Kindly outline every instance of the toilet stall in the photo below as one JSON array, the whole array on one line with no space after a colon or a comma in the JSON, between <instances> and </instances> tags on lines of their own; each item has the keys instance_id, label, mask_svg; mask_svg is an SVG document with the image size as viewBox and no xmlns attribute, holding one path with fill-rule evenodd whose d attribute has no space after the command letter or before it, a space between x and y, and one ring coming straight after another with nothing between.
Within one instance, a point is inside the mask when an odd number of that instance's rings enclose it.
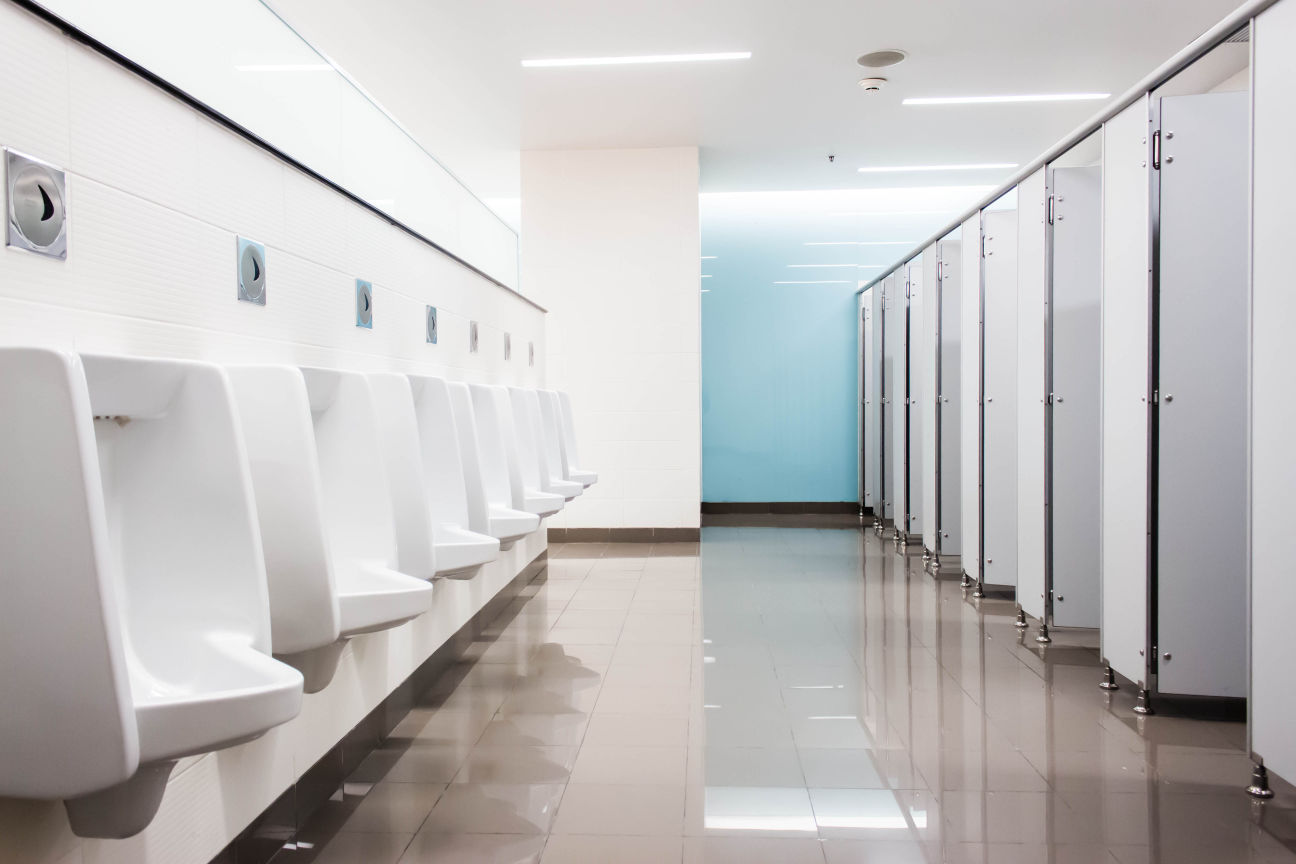
<instances>
[{"instance_id":1,"label":"toilet stall","mask_svg":"<svg viewBox=\"0 0 1296 864\"><path fill-rule=\"evenodd\" d=\"M928 397L922 401L923 426L924 492L923 542L929 570L934 573L957 568L961 545L961 432L960 428L961 310L960 296L961 258L960 232L956 230L931 246L924 254L925 289L928 302L924 307L924 337L929 348L925 353L924 384Z\"/></svg>"},{"instance_id":2,"label":"toilet stall","mask_svg":"<svg viewBox=\"0 0 1296 864\"><path fill-rule=\"evenodd\" d=\"M1095 628L1099 625L1099 535L1101 288L1101 139L1095 135L1049 165L1049 295L1045 353L1046 391L1046 487L1045 620L1055 626Z\"/></svg>"},{"instance_id":3,"label":"toilet stall","mask_svg":"<svg viewBox=\"0 0 1296 864\"><path fill-rule=\"evenodd\" d=\"M927 390L924 370L928 361L927 343L923 325L925 291L923 278L924 268L924 256L920 255L907 263L903 269L908 310L906 317L906 332L905 373L907 384L907 394L905 407L906 429L904 453L906 510L902 540L905 545L916 545L922 542L924 526L924 425L923 406Z\"/></svg>"},{"instance_id":4,"label":"toilet stall","mask_svg":"<svg viewBox=\"0 0 1296 864\"><path fill-rule=\"evenodd\" d=\"M884 525L888 519L896 531L901 532L906 521L905 476L905 443L906 439L905 404L907 398L906 363L907 306L902 276L898 272L890 275L883 281L882 308L883 373L882 414L883 445L881 449L884 498Z\"/></svg>"},{"instance_id":5,"label":"toilet stall","mask_svg":"<svg viewBox=\"0 0 1296 864\"><path fill-rule=\"evenodd\" d=\"M983 396L982 407L982 571L979 588L1017 589L1017 347L1018 216L1015 193L1011 192L983 211L982 356Z\"/></svg>"},{"instance_id":6,"label":"toilet stall","mask_svg":"<svg viewBox=\"0 0 1296 864\"><path fill-rule=\"evenodd\" d=\"M871 288L861 293L859 302L860 318L859 344L861 361L860 384L860 457L861 513L868 511L878 514L881 496L877 493L880 464L879 447L880 441L878 396L880 380L879 357L880 341L875 330L874 296L880 294L880 289Z\"/></svg>"},{"instance_id":7,"label":"toilet stall","mask_svg":"<svg viewBox=\"0 0 1296 864\"><path fill-rule=\"evenodd\" d=\"M1247 689L1246 591L1249 316L1249 95L1246 90L1198 92L1196 76L1173 79L1105 124L1103 341L1102 654L1112 669L1138 684L1140 712L1149 712L1151 696L1244 697Z\"/></svg>"},{"instance_id":8,"label":"toilet stall","mask_svg":"<svg viewBox=\"0 0 1296 864\"><path fill-rule=\"evenodd\" d=\"M958 317L959 347L957 358L959 377L958 393L961 409L958 416L959 486L960 568L964 585L980 582L982 574L982 465L983 443L982 436L983 406L982 328L983 284L982 260L983 236L982 213L978 211L962 223L958 258L950 263L959 271L960 302Z\"/></svg>"}]
</instances>

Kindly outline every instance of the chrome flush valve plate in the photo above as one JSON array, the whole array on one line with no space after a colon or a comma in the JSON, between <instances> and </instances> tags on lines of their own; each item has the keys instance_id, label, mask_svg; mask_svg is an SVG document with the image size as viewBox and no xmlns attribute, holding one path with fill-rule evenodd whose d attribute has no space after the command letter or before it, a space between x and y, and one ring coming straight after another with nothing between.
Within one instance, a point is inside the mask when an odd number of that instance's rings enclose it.
<instances>
[{"instance_id":1,"label":"chrome flush valve plate","mask_svg":"<svg viewBox=\"0 0 1296 864\"><path fill-rule=\"evenodd\" d=\"M67 216L65 171L13 150L6 150L7 208L7 222L6 245L62 260L67 257Z\"/></svg>"},{"instance_id":2,"label":"chrome flush valve plate","mask_svg":"<svg viewBox=\"0 0 1296 864\"><path fill-rule=\"evenodd\" d=\"M356 301L356 326L361 328L372 329L373 323L373 292L372 283L358 278L355 283Z\"/></svg>"},{"instance_id":3,"label":"chrome flush valve plate","mask_svg":"<svg viewBox=\"0 0 1296 864\"><path fill-rule=\"evenodd\" d=\"M264 306L266 302L266 272L265 249L263 245L239 236L237 242L238 300Z\"/></svg>"}]
</instances>

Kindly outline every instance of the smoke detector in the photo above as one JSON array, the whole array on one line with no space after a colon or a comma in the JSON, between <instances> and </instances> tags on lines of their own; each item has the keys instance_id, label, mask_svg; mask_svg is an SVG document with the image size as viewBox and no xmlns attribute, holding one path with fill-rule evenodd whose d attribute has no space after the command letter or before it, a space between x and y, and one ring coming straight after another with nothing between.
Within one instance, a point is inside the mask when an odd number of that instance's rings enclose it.
<instances>
[{"instance_id":1,"label":"smoke detector","mask_svg":"<svg viewBox=\"0 0 1296 864\"><path fill-rule=\"evenodd\" d=\"M887 83L887 79L879 77L867 77L859 80L858 85L867 93L876 93L881 91Z\"/></svg>"},{"instance_id":2,"label":"smoke detector","mask_svg":"<svg viewBox=\"0 0 1296 864\"><path fill-rule=\"evenodd\" d=\"M905 60L907 56L906 52L896 49L887 49L871 52L860 56L857 60L858 65L865 68L884 68L893 66Z\"/></svg>"}]
</instances>

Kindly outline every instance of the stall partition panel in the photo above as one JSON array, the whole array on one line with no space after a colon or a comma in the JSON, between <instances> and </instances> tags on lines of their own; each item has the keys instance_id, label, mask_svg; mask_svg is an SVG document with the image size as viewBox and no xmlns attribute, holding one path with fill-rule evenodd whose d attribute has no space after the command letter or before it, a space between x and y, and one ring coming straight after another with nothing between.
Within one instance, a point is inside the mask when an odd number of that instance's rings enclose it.
<instances>
[{"instance_id":1,"label":"stall partition panel","mask_svg":"<svg viewBox=\"0 0 1296 864\"><path fill-rule=\"evenodd\" d=\"M1150 229L1150 119L1148 98L1143 97L1103 125L1102 224L1103 243L1101 405L1101 654L1115 671L1146 686L1145 652L1148 647L1148 456L1150 383L1149 310L1151 250ZM1205 492L1197 499L1207 501Z\"/></svg>"},{"instance_id":2,"label":"stall partition panel","mask_svg":"<svg viewBox=\"0 0 1296 864\"><path fill-rule=\"evenodd\" d=\"M1017 545L1018 601L1024 611L1038 619L1046 620L1045 495L1045 453L1047 286L1047 194L1045 169L1040 169L1024 180L1018 187L1018 311L1016 380L1017 392Z\"/></svg>"},{"instance_id":3,"label":"stall partition panel","mask_svg":"<svg viewBox=\"0 0 1296 864\"><path fill-rule=\"evenodd\" d=\"M875 517L880 519L886 516L886 496L884 480L886 455L884 446L885 432L885 386L883 345L885 338L883 327L883 285L877 284L869 292L869 298L872 366L870 375L871 383L871 419L868 424L868 432L874 445L867 460L872 479L874 500L873 506Z\"/></svg>"},{"instance_id":4,"label":"stall partition panel","mask_svg":"<svg viewBox=\"0 0 1296 864\"><path fill-rule=\"evenodd\" d=\"M873 299L878 290L870 288L861 295L860 309L861 317L860 345L862 365L861 370L861 405L860 416L862 505L867 508L878 508L877 488L878 462L878 426L876 366L877 365Z\"/></svg>"},{"instance_id":5,"label":"stall partition panel","mask_svg":"<svg viewBox=\"0 0 1296 864\"><path fill-rule=\"evenodd\" d=\"M961 512L962 508L961 415L962 393L961 371L962 363L961 281L962 267L959 233L948 235L940 244L939 299L939 383L938 400L939 434L938 439L939 469L938 550L942 556L960 556L962 547Z\"/></svg>"},{"instance_id":6,"label":"stall partition panel","mask_svg":"<svg viewBox=\"0 0 1296 864\"><path fill-rule=\"evenodd\" d=\"M1249 92L1164 97L1160 102L1161 142L1157 303L1158 411L1156 556L1157 692L1236 698L1246 695L1246 494L1248 321Z\"/></svg>"},{"instance_id":7,"label":"stall partition panel","mask_svg":"<svg viewBox=\"0 0 1296 864\"><path fill-rule=\"evenodd\" d=\"M939 247L935 244L922 252L922 307L921 396L917 409L921 417L921 471L922 483L921 506L922 543L927 551L935 553L938 546L937 534L939 519L937 515L939 467L937 444L937 386L941 347L939 340L939 317L941 300L938 287L939 261Z\"/></svg>"},{"instance_id":8,"label":"stall partition panel","mask_svg":"<svg viewBox=\"0 0 1296 864\"><path fill-rule=\"evenodd\" d=\"M895 520L897 528L903 529L902 522L904 510L903 490L904 462L903 446L904 438L905 362L904 317L906 310L902 278L894 273L883 281L883 321L884 361L883 378L885 390L883 398L883 474L886 518Z\"/></svg>"},{"instance_id":9,"label":"stall partition panel","mask_svg":"<svg viewBox=\"0 0 1296 864\"><path fill-rule=\"evenodd\" d=\"M982 350L981 318L982 298L982 214L978 213L964 222L961 229L961 246L959 259L961 299L959 314L960 349L959 354L959 382L960 410L959 421L961 571L975 581L981 578L982 437Z\"/></svg>"},{"instance_id":10,"label":"stall partition panel","mask_svg":"<svg viewBox=\"0 0 1296 864\"><path fill-rule=\"evenodd\" d=\"M1001 210L984 212L984 397L983 582L991 585L1017 587L1017 447L1017 281L1017 210Z\"/></svg>"},{"instance_id":11,"label":"stall partition panel","mask_svg":"<svg viewBox=\"0 0 1296 864\"><path fill-rule=\"evenodd\" d=\"M1291 672L1296 666L1296 639L1292 639L1291 610L1296 607L1296 580L1291 578L1290 534L1296 503L1290 491L1296 487L1296 450L1291 443L1291 430L1296 427L1296 399L1272 397L1290 387L1291 322L1296 319L1296 292L1291 291L1290 237L1296 214L1296 160L1291 159L1291 142L1296 139L1296 113L1291 110L1291 94L1296 83L1296 0L1284 0L1257 16L1252 30L1254 66L1254 175L1253 204L1253 278L1252 463L1265 469L1252 472L1251 509L1251 647L1250 750L1264 759L1266 765L1290 781L1296 776L1296 688L1291 686Z\"/></svg>"},{"instance_id":12,"label":"stall partition panel","mask_svg":"<svg viewBox=\"0 0 1296 864\"><path fill-rule=\"evenodd\" d=\"M923 461L922 457L923 427L923 413L920 406L924 400L924 334L922 325L924 300L923 267L921 259L915 259L906 266L909 302L907 345L908 374L908 402L905 462L908 480L906 488L907 537L920 540L923 532Z\"/></svg>"},{"instance_id":13,"label":"stall partition panel","mask_svg":"<svg viewBox=\"0 0 1296 864\"><path fill-rule=\"evenodd\" d=\"M1099 452L1101 254L1101 167L1059 167L1052 170L1051 189L1053 200L1050 321L1050 348L1052 372L1050 503L1052 618L1056 626L1097 628L1099 621Z\"/></svg>"}]
</instances>

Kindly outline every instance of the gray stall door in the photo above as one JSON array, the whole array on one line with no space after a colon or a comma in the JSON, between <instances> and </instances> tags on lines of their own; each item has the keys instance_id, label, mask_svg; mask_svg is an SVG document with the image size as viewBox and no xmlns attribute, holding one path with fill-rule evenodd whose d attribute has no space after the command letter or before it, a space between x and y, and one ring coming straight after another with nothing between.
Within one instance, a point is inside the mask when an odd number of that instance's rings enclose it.
<instances>
[{"instance_id":1,"label":"gray stall door","mask_svg":"<svg viewBox=\"0 0 1296 864\"><path fill-rule=\"evenodd\" d=\"M862 365L861 374L861 466L862 502L865 507L878 509L877 479L879 464L877 454L879 441L878 436L877 386L873 299L876 290L870 289L862 294L861 313L861 335L860 344Z\"/></svg>"},{"instance_id":2,"label":"gray stall door","mask_svg":"<svg viewBox=\"0 0 1296 864\"><path fill-rule=\"evenodd\" d=\"M1052 179L1054 203L1050 316L1052 364L1051 447L1051 502L1053 622L1056 626L1099 627L1099 470L1101 347L1101 169L1097 167L1054 168Z\"/></svg>"},{"instance_id":3,"label":"gray stall door","mask_svg":"<svg viewBox=\"0 0 1296 864\"><path fill-rule=\"evenodd\" d=\"M1159 339L1156 579L1158 693L1232 697L1246 696L1246 451L1247 441L1249 93L1237 92L1163 98L1161 104L1160 238L1159 243ZM1285 394L1269 393L1257 398L1287 398Z\"/></svg>"},{"instance_id":4,"label":"gray stall door","mask_svg":"<svg viewBox=\"0 0 1296 864\"><path fill-rule=\"evenodd\" d=\"M897 438L895 434L895 416L898 403L903 401L903 390L898 401L896 395L896 361L897 331L895 319L896 311L896 280L893 274L882 282L881 309L881 330L882 352L880 414L879 418L882 443L879 455L880 486L883 498L883 518L895 519L896 489L894 465L894 454ZM900 307L903 313L903 302Z\"/></svg>"},{"instance_id":5,"label":"gray stall door","mask_svg":"<svg viewBox=\"0 0 1296 864\"><path fill-rule=\"evenodd\" d=\"M984 386L983 439L984 457L983 517L984 557L983 582L987 584L1017 587L1016 375L1017 369L1017 211L985 212L984 309Z\"/></svg>"},{"instance_id":6,"label":"gray stall door","mask_svg":"<svg viewBox=\"0 0 1296 864\"><path fill-rule=\"evenodd\" d=\"M907 343L908 381L909 396L907 434L906 465L908 480L906 495L906 511L908 515L907 534L921 538L923 527L922 433L923 414L922 407L924 377L922 373L924 337L922 323L923 286L921 264L917 262L908 265L909 309Z\"/></svg>"},{"instance_id":7,"label":"gray stall door","mask_svg":"<svg viewBox=\"0 0 1296 864\"><path fill-rule=\"evenodd\" d=\"M961 294L960 290L961 260L959 241L946 240L940 244L939 375L938 413L939 421L939 551L942 556L957 556L961 554L961 419L960 414L961 392Z\"/></svg>"}]
</instances>

